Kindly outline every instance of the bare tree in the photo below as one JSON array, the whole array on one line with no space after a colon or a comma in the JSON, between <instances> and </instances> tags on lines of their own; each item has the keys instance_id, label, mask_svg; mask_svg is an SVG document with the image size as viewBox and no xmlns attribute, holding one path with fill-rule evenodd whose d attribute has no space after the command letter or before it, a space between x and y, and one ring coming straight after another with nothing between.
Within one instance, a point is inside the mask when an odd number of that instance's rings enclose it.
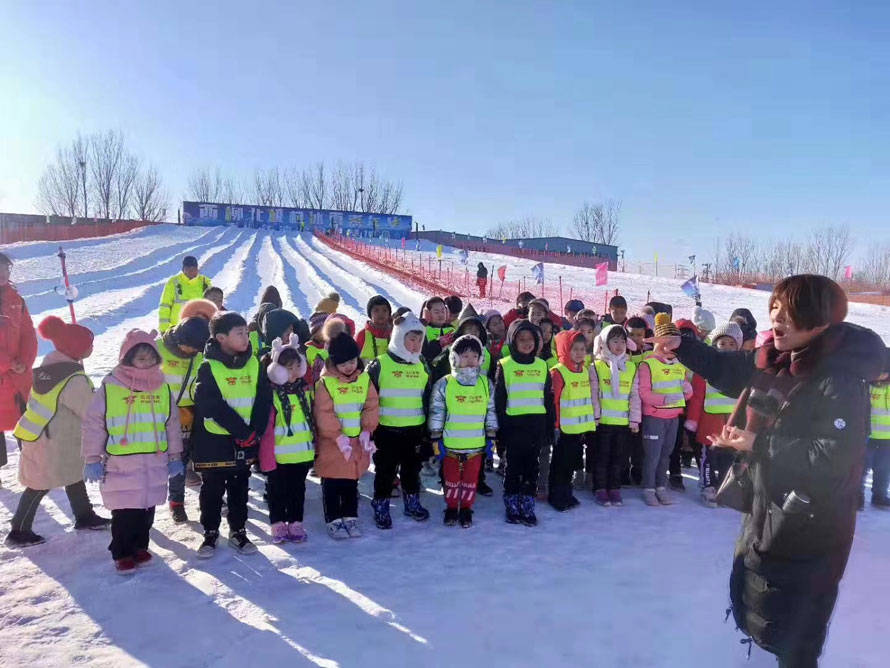
<instances>
[{"instance_id":1,"label":"bare tree","mask_svg":"<svg viewBox=\"0 0 890 668\"><path fill-rule=\"evenodd\" d=\"M886 242L880 243L870 244L857 273L857 277L870 284L876 287L881 287L885 288L890 286L890 243Z\"/></svg>"},{"instance_id":2,"label":"bare tree","mask_svg":"<svg viewBox=\"0 0 890 668\"><path fill-rule=\"evenodd\" d=\"M284 189L279 168L274 167L267 170L263 170L257 169L254 174L253 189L253 196L256 204L264 206L272 206L276 207L284 205Z\"/></svg>"},{"instance_id":3,"label":"bare tree","mask_svg":"<svg viewBox=\"0 0 890 668\"><path fill-rule=\"evenodd\" d=\"M219 203L228 204L240 204L244 202L244 196L242 186L238 180L230 176L225 176L221 181L218 196Z\"/></svg>"},{"instance_id":4,"label":"bare tree","mask_svg":"<svg viewBox=\"0 0 890 668\"><path fill-rule=\"evenodd\" d=\"M125 219L129 214L134 185L138 177L140 169L139 160L136 156L126 153L122 156L119 166L114 175L111 219Z\"/></svg>"},{"instance_id":5,"label":"bare tree","mask_svg":"<svg viewBox=\"0 0 890 668\"><path fill-rule=\"evenodd\" d=\"M325 167L323 162L319 162L314 167L304 170L300 176L300 189L303 201L307 203L309 208L322 209L332 208L329 205L327 182L325 174Z\"/></svg>"},{"instance_id":6,"label":"bare tree","mask_svg":"<svg viewBox=\"0 0 890 668\"><path fill-rule=\"evenodd\" d=\"M84 214L81 162L85 165L87 159L88 141L79 135L68 147L61 147L57 149L55 161L46 167L38 185L38 208L45 214L65 216L78 216Z\"/></svg>"},{"instance_id":7,"label":"bare tree","mask_svg":"<svg viewBox=\"0 0 890 668\"><path fill-rule=\"evenodd\" d=\"M498 239L542 237L558 235L559 231L558 226L554 225L549 219L533 216L527 216L516 219L502 222L486 231L486 236Z\"/></svg>"},{"instance_id":8,"label":"bare tree","mask_svg":"<svg viewBox=\"0 0 890 668\"><path fill-rule=\"evenodd\" d=\"M149 166L139 172L133 184L132 203L133 219L154 222L163 221L166 216L167 206L167 196L163 189L162 182L157 170L154 166Z\"/></svg>"},{"instance_id":9,"label":"bare tree","mask_svg":"<svg viewBox=\"0 0 890 668\"><path fill-rule=\"evenodd\" d=\"M812 270L834 279L838 277L844 265L852 250L853 242L849 227L844 225L841 226L826 226L818 229L812 233L808 245L808 252L812 266Z\"/></svg>"},{"instance_id":10,"label":"bare tree","mask_svg":"<svg viewBox=\"0 0 890 668\"><path fill-rule=\"evenodd\" d=\"M93 186L92 196L98 217L108 219L115 217L118 212L116 200L119 173L127 156L122 133L113 131L91 136L89 141L88 164Z\"/></svg>"},{"instance_id":11,"label":"bare tree","mask_svg":"<svg viewBox=\"0 0 890 668\"><path fill-rule=\"evenodd\" d=\"M571 233L581 240L606 245L616 245L618 241L618 235L620 226L619 221L621 201L608 200L601 203L592 204L585 202L575 214L571 226Z\"/></svg>"},{"instance_id":12,"label":"bare tree","mask_svg":"<svg viewBox=\"0 0 890 668\"><path fill-rule=\"evenodd\" d=\"M219 169L202 168L195 171L189 176L186 193L186 197L192 201L216 203L221 199L224 186L224 181Z\"/></svg>"}]
</instances>

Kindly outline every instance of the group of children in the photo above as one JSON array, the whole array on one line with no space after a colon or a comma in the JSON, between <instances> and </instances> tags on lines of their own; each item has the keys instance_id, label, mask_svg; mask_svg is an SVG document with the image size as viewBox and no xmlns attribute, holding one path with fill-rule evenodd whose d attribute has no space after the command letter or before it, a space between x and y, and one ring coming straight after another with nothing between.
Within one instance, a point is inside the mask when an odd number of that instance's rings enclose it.
<instances>
[{"instance_id":1,"label":"group of children","mask_svg":"<svg viewBox=\"0 0 890 668\"><path fill-rule=\"evenodd\" d=\"M256 470L265 476L272 541L301 543L308 538L303 524L306 480L311 473L320 478L327 533L335 540L360 537L358 482L374 463L372 510L377 528L392 529L390 500L399 489L405 516L420 522L431 516L421 502L421 470L440 475L444 496L444 524L471 527L476 494L491 495L485 471L501 474L506 522L536 525L535 500L546 500L560 512L580 505L575 492L586 487L600 506L622 506L622 486L639 485L646 506L671 505L670 486L681 490L684 450L699 461L702 501L715 508L717 490L732 460L732 452L711 446L708 436L719 435L736 402L681 366L672 351L645 343L652 336L680 335L700 338L722 351L753 347L757 325L747 311L718 326L710 313L697 308L694 319L672 322L668 306L653 303L629 319L625 299L615 296L603 318L574 299L557 316L546 301L524 292L509 313L478 312L455 297L428 299L417 314L375 295L367 305L368 320L361 330L339 310L339 295L322 298L307 323L283 308L276 290L270 288L252 321L203 298L185 303L163 334L134 330L125 335L116 366L94 390L81 365L93 348L90 330L49 318L39 330L56 348L35 372L36 384L15 434L22 444L23 467L39 442L56 439L79 440L83 477L64 481L79 521L100 529L110 522L92 512L81 481L99 482L104 504L111 512L111 551L117 571L127 575L151 560L147 540L156 508L168 499L174 522L188 522L183 503L186 483L200 486L200 521L204 533L197 557L212 557L218 544L224 496L230 547L245 554L257 551L245 530L250 476ZM43 541L30 527L40 495L23 499L6 544L27 545Z\"/></svg>"}]
</instances>

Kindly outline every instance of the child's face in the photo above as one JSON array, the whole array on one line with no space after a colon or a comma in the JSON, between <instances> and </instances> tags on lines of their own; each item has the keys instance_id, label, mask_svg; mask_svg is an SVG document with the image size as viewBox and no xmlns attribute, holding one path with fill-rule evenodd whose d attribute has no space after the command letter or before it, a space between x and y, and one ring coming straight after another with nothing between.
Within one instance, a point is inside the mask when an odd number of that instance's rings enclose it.
<instances>
[{"instance_id":1,"label":"child's face","mask_svg":"<svg viewBox=\"0 0 890 668\"><path fill-rule=\"evenodd\" d=\"M543 342L548 345L552 341L553 335L553 325L551 321L547 320L543 320L539 326L541 330Z\"/></svg>"},{"instance_id":2,"label":"child's face","mask_svg":"<svg viewBox=\"0 0 890 668\"><path fill-rule=\"evenodd\" d=\"M623 324L626 318L627 308L625 307L616 306L610 308L610 314L614 323L617 324Z\"/></svg>"},{"instance_id":3,"label":"child's face","mask_svg":"<svg viewBox=\"0 0 890 668\"><path fill-rule=\"evenodd\" d=\"M222 291L218 291L214 290L214 291L209 292L206 298L214 303L218 308L222 308L223 304L223 295Z\"/></svg>"},{"instance_id":4,"label":"child's face","mask_svg":"<svg viewBox=\"0 0 890 668\"><path fill-rule=\"evenodd\" d=\"M588 349L592 348L596 333L595 329L592 324L588 323L584 323L578 328L584 337Z\"/></svg>"},{"instance_id":5,"label":"child's face","mask_svg":"<svg viewBox=\"0 0 890 668\"><path fill-rule=\"evenodd\" d=\"M621 336L614 336L608 339L608 350L614 355L619 356L625 353L627 349L626 340Z\"/></svg>"},{"instance_id":6,"label":"child's face","mask_svg":"<svg viewBox=\"0 0 890 668\"><path fill-rule=\"evenodd\" d=\"M580 364L585 360L587 352L586 341L582 338L578 338L573 343L570 349L570 358L574 364Z\"/></svg>"},{"instance_id":7,"label":"child's face","mask_svg":"<svg viewBox=\"0 0 890 668\"><path fill-rule=\"evenodd\" d=\"M635 343L636 347L636 351L639 353L643 351L644 347L643 340L645 337L645 329L641 328L629 328L627 331L629 338Z\"/></svg>"},{"instance_id":8,"label":"child's face","mask_svg":"<svg viewBox=\"0 0 890 668\"><path fill-rule=\"evenodd\" d=\"M158 362L156 353L152 350L150 346L144 345L140 345L134 352L131 364L134 368L143 370L145 369L149 369L157 365Z\"/></svg>"},{"instance_id":9,"label":"child's face","mask_svg":"<svg viewBox=\"0 0 890 668\"><path fill-rule=\"evenodd\" d=\"M666 348L661 344L656 344L653 350L658 355L662 357L667 360L671 360L676 358L675 352Z\"/></svg>"},{"instance_id":10,"label":"child's face","mask_svg":"<svg viewBox=\"0 0 890 668\"><path fill-rule=\"evenodd\" d=\"M517 309L523 311L527 309L529 305L532 300L531 298L518 299L516 305Z\"/></svg>"},{"instance_id":11,"label":"child's face","mask_svg":"<svg viewBox=\"0 0 890 668\"><path fill-rule=\"evenodd\" d=\"M516 335L516 339L515 343L517 351L521 354L530 355L535 353L535 338L532 332L526 329L521 331Z\"/></svg>"},{"instance_id":12,"label":"child's face","mask_svg":"<svg viewBox=\"0 0 890 668\"><path fill-rule=\"evenodd\" d=\"M288 373L288 382L292 384L296 382L300 379L301 364L299 359L294 359L285 367Z\"/></svg>"},{"instance_id":13,"label":"child's face","mask_svg":"<svg viewBox=\"0 0 890 668\"><path fill-rule=\"evenodd\" d=\"M179 344L179 348L181 352L188 356L193 356L197 354L199 350L190 346Z\"/></svg>"},{"instance_id":14,"label":"child's face","mask_svg":"<svg viewBox=\"0 0 890 668\"><path fill-rule=\"evenodd\" d=\"M282 332L281 339L283 344L289 343L290 339L293 334L293 326L289 325L283 333Z\"/></svg>"},{"instance_id":15,"label":"child's face","mask_svg":"<svg viewBox=\"0 0 890 668\"><path fill-rule=\"evenodd\" d=\"M529 321L533 324L538 325L546 318L547 314L546 310L536 305L530 309L529 316Z\"/></svg>"},{"instance_id":16,"label":"child's face","mask_svg":"<svg viewBox=\"0 0 890 668\"><path fill-rule=\"evenodd\" d=\"M407 351L413 354L418 354L421 352L425 336L422 332L413 331L407 333L405 336L404 344Z\"/></svg>"},{"instance_id":17,"label":"child's face","mask_svg":"<svg viewBox=\"0 0 890 668\"><path fill-rule=\"evenodd\" d=\"M199 270L197 266L188 266L183 268L183 272L189 279L193 279L198 276Z\"/></svg>"},{"instance_id":18,"label":"child's face","mask_svg":"<svg viewBox=\"0 0 890 668\"><path fill-rule=\"evenodd\" d=\"M459 319L460 313L461 312L449 311L449 322L453 322Z\"/></svg>"},{"instance_id":19,"label":"child's face","mask_svg":"<svg viewBox=\"0 0 890 668\"><path fill-rule=\"evenodd\" d=\"M459 356L459 368L471 368L479 366L479 356L475 350L464 350Z\"/></svg>"},{"instance_id":20,"label":"child's face","mask_svg":"<svg viewBox=\"0 0 890 668\"><path fill-rule=\"evenodd\" d=\"M429 307L430 318L431 322L430 324L434 326L441 326L446 323L448 316L448 311L446 306L442 302L437 302Z\"/></svg>"},{"instance_id":21,"label":"child's face","mask_svg":"<svg viewBox=\"0 0 890 668\"><path fill-rule=\"evenodd\" d=\"M721 336L714 342L714 346L717 350L724 351L738 351L738 346L735 340L728 336Z\"/></svg>"},{"instance_id":22,"label":"child's face","mask_svg":"<svg viewBox=\"0 0 890 668\"><path fill-rule=\"evenodd\" d=\"M343 363L335 365L336 370L341 374L345 376L349 376L353 374L357 368L358 364L358 358L353 358L353 359Z\"/></svg>"},{"instance_id":23,"label":"child's face","mask_svg":"<svg viewBox=\"0 0 890 668\"><path fill-rule=\"evenodd\" d=\"M245 352L249 346L249 335L247 326L236 326L226 334L218 333L215 337L225 353L232 354Z\"/></svg>"},{"instance_id":24,"label":"child's face","mask_svg":"<svg viewBox=\"0 0 890 668\"><path fill-rule=\"evenodd\" d=\"M497 339L503 339L506 332L505 324L503 318L499 316L494 316L489 320L488 329L492 336Z\"/></svg>"},{"instance_id":25,"label":"child's face","mask_svg":"<svg viewBox=\"0 0 890 668\"><path fill-rule=\"evenodd\" d=\"M472 335L481 340L482 333L478 323L472 322L464 326L461 331L463 335L464 334Z\"/></svg>"},{"instance_id":26,"label":"child's face","mask_svg":"<svg viewBox=\"0 0 890 668\"><path fill-rule=\"evenodd\" d=\"M371 323L376 327L385 327L389 322L389 310L385 305L377 304L372 307L370 314Z\"/></svg>"}]
</instances>

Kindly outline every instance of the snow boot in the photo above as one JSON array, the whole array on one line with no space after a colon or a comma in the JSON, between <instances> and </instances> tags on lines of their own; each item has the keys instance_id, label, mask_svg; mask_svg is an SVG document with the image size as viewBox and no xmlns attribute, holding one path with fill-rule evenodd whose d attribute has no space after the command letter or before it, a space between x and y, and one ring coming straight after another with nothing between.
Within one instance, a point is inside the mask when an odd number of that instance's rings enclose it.
<instances>
[{"instance_id":1,"label":"snow boot","mask_svg":"<svg viewBox=\"0 0 890 668\"><path fill-rule=\"evenodd\" d=\"M506 522L512 524L517 524L521 522L520 509L520 496L515 494L504 495L505 512L506 516Z\"/></svg>"},{"instance_id":2,"label":"snow boot","mask_svg":"<svg viewBox=\"0 0 890 668\"><path fill-rule=\"evenodd\" d=\"M462 528L470 528L472 525L472 519L473 513L472 509L468 508L460 508L458 515L458 519L460 524Z\"/></svg>"},{"instance_id":3,"label":"snow boot","mask_svg":"<svg viewBox=\"0 0 890 668\"><path fill-rule=\"evenodd\" d=\"M382 499L373 499L371 502L371 506L373 510L375 524L379 530L387 530L392 528L392 521L390 513L390 498L384 498Z\"/></svg>"},{"instance_id":4,"label":"snow boot","mask_svg":"<svg viewBox=\"0 0 890 668\"><path fill-rule=\"evenodd\" d=\"M685 484L682 475L671 475L669 483L671 489L677 491L681 492L685 492Z\"/></svg>"},{"instance_id":5,"label":"snow boot","mask_svg":"<svg viewBox=\"0 0 890 668\"><path fill-rule=\"evenodd\" d=\"M358 524L357 518L353 517L347 517L343 519L344 526L347 533L350 538L359 538L363 535Z\"/></svg>"},{"instance_id":6,"label":"snow boot","mask_svg":"<svg viewBox=\"0 0 890 668\"><path fill-rule=\"evenodd\" d=\"M170 502L169 506L172 518L175 524L181 524L187 523L189 519L184 508L184 504L179 502Z\"/></svg>"},{"instance_id":7,"label":"snow boot","mask_svg":"<svg viewBox=\"0 0 890 668\"><path fill-rule=\"evenodd\" d=\"M603 489L595 490L595 500L598 505L602 506L607 507L611 506L611 502L607 490Z\"/></svg>"},{"instance_id":8,"label":"snow boot","mask_svg":"<svg viewBox=\"0 0 890 668\"><path fill-rule=\"evenodd\" d=\"M713 486L709 486L702 489L701 494L701 499L704 505L710 508L717 508L718 506L716 499L717 494L716 490Z\"/></svg>"},{"instance_id":9,"label":"snow boot","mask_svg":"<svg viewBox=\"0 0 890 668\"><path fill-rule=\"evenodd\" d=\"M672 505L674 502L665 487L658 487L655 491L656 498L661 505Z\"/></svg>"},{"instance_id":10,"label":"snow boot","mask_svg":"<svg viewBox=\"0 0 890 668\"><path fill-rule=\"evenodd\" d=\"M608 490L608 495L611 505L618 507L623 506L623 502L621 492L618 488L613 490Z\"/></svg>"},{"instance_id":11,"label":"snow boot","mask_svg":"<svg viewBox=\"0 0 890 668\"><path fill-rule=\"evenodd\" d=\"M253 554L258 551L256 545L250 541L246 534L245 528L235 531L231 531L229 537L228 544L241 554Z\"/></svg>"},{"instance_id":12,"label":"snow boot","mask_svg":"<svg viewBox=\"0 0 890 668\"><path fill-rule=\"evenodd\" d=\"M346 529L343 519L337 519L330 522L326 525L328 534L333 539L340 540L349 538L349 534Z\"/></svg>"},{"instance_id":13,"label":"snow boot","mask_svg":"<svg viewBox=\"0 0 890 668\"><path fill-rule=\"evenodd\" d=\"M109 528L111 524L111 519L99 516L95 512L91 511L88 515L76 520L75 525L75 530L104 530Z\"/></svg>"},{"instance_id":14,"label":"snow boot","mask_svg":"<svg viewBox=\"0 0 890 668\"><path fill-rule=\"evenodd\" d=\"M207 530L204 534L204 539L197 551L197 557L203 559L212 557L215 552L217 541L220 533L216 530Z\"/></svg>"},{"instance_id":15,"label":"snow boot","mask_svg":"<svg viewBox=\"0 0 890 668\"><path fill-rule=\"evenodd\" d=\"M523 495L520 499L520 520L523 525L530 527L537 525L537 518L535 514L535 497L530 495Z\"/></svg>"},{"instance_id":16,"label":"snow boot","mask_svg":"<svg viewBox=\"0 0 890 668\"><path fill-rule=\"evenodd\" d=\"M489 497L493 495L494 491L487 483L485 480L480 480L477 485L476 492L477 494L482 496Z\"/></svg>"},{"instance_id":17,"label":"snow boot","mask_svg":"<svg viewBox=\"0 0 890 668\"><path fill-rule=\"evenodd\" d=\"M428 510L423 507L420 502L419 494L415 493L416 494L405 494L403 499L404 503L404 515L409 517L419 522L428 520L430 515Z\"/></svg>"},{"instance_id":18,"label":"snow boot","mask_svg":"<svg viewBox=\"0 0 890 668\"><path fill-rule=\"evenodd\" d=\"M445 526L455 526L459 519L459 513L458 509L454 508L446 508L444 514L444 522Z\"/></svg>"},{"instance_id":19,"label":"snow boot","mask_svg":"<svg viewBox=\"0 0 890 668\"><path fill-rule=\"evenodd\" d=\"M46 539L30 530L11 530L5 540L5 546L13 548L18 548L27 547L44 543Z\"/></svg>"},{"instance_id":20,"label":"snow boot","mask_svg":"<svg viewBox=\"0 0 890 668\"><path fill-rule=\"evenodd\" d=\"M137 568L141 568L149 566L153 563L153 555L146 549L140 549L136 551L133 559Z\"/></svg>"},{"instance_id":21,"label":"snow boot","mask_svg":"<svg viewBox=\"0 0 890 668\"><path fill-rule=\"evenodd\" d=\"M285 522L276 522L271 525L272 540L273 544L280 544L284 542L288 539L288 528Z\"/></svg>"},{"instance_id":22,"label":"snow boot","mask_svg":"<svg viewBox=\"0 0 890 668\"><path fill-rule=\"evenodd\" d=\"M652 507L656 507L660 505L656 493L655 489L648 488L643 490L643 498L646 505Z\"/></svg>"},{"instance_id":23,"label":"snow boot","mask_svg":"<svg viewBox=\"0 0 890 668\"><path fill-rule=\"evenodd\" d=\"M117 574L124 576L133 575L136 571L136 563L133 557L124 557L114 561Z\"/></svg>"},{"instance_id":24,"label":"snow boot","mask_svg":"<svg viewBox=\"0 0 890 668\"><path fill-rule=\"evenodd\" d=\"M308 539L308 535L303 527L302 522L292 522L287 524L287 537L290 542L299 543L303 543Z\"/></svg>"},{"instance_id":25,"label":"snow boot","mask_svg":"<svg viewBox=\"0 0 890 668\"><path fill-rule=\"evenodd\" d=\"M571 495L570 498L568 508L571 509L576 507L580 505L580 501L573 495Z\"/></svg>"}]
</instances>

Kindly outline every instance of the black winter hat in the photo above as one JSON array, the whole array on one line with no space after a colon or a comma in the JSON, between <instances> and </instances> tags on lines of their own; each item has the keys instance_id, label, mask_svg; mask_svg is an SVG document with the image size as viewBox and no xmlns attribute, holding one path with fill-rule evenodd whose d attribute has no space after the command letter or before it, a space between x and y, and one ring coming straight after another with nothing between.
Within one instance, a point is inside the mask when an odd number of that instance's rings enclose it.
<instances>
[{"instance_id":1,"label":"black winter hat","mask_svg":"<svg viewBox=\"0 0 890 668\"><path fill-rule=\"evenodd\" d=\"M371 316L372 307L381 305L386 306L391 315L392 309L390 302L386 298L381 295L375 295L368 300L366 312L369 319Z\"/></svg>"},{"instance_id":2,"label":"black winter hat","mask_svg":"<svg viewBox=\"0 0 890 668\"><path fill-rule=\"evenodd\" d=\"M185 256L182 263L182 267L197 267L198 263L197 258L193 256Z\"/></svg>"},{"instance_id":3,"label":"black winter hat","mask_svg":"<svg viewBox=\"0 0 890 668\"><path fill-rule=\"evenodd\" d=\"M757 322L750 310L745 308L738 308L731 313L730 320L736 320L742 327L744 332L745 326L746 326L752 330L756 331L757 327ZM742 319L744 323L738 321L737 319Z\"/></svg>"},{"instance_id":4,"label":"black winter hat","mask_svg":"<svg viewBox=\"0 0 890 668\"><path fill-rule=\"evenodd\" d=\"M479 328L481 335L477 336L480 340L483 346L488 346L488 335L482 319L477 316L467 316L460 320L455 332L455 339L467 333L465 330L467 325L474 322Z\"/></svg>"},{"instance_id":5,"label":"black winter hat","mask_svg":"<svg viewBox=\"0 0 890 668\"><path fill-rule=\"evenodd\" d=\"M174 340L177 345L186 346L202 351L210 337L210 331L208 321L200 317L191 317L180 322L176 327L174 333Z\"/></svg>"},{"instance_id":6,"label":"black winter hat","mask_svg":"<svg viewBox=\"0 0 890 668\"><path fill-rule=\"evenodd\" d=\"M541 349L543 342L541 330L527 319L520 319L513 322L509 327L507 334L507 340L509 343L511 351L515 351L516 347L516 338L520 331L527 330L531 332L535 339L536 352Z\"/></svg>"},{"instance_id":7,"label":"black winter hat","mask_svg":"<svg viewBox=\"0 0 890 668\"><path fill-rule=\"evenodd\" d=\"M265 313L260 323L262 339L266 344L270 345L273 340L282 336L286 329L290 326L296 332L299 319L292 313L284 309L271 309Z\"/></svg>"},{"instance_id":8,"label":"black winter hat","mask_svg":"<svg viewBox=\"0 0 890 668\"><path fill-rule=\"evenodd\" d=\"M337 336L327 343L327 349L329 353L329 359L333 365L342 364L359 357L360 351L354 340L345 332L340 332Z\"/></svg>"}]
</instances>

